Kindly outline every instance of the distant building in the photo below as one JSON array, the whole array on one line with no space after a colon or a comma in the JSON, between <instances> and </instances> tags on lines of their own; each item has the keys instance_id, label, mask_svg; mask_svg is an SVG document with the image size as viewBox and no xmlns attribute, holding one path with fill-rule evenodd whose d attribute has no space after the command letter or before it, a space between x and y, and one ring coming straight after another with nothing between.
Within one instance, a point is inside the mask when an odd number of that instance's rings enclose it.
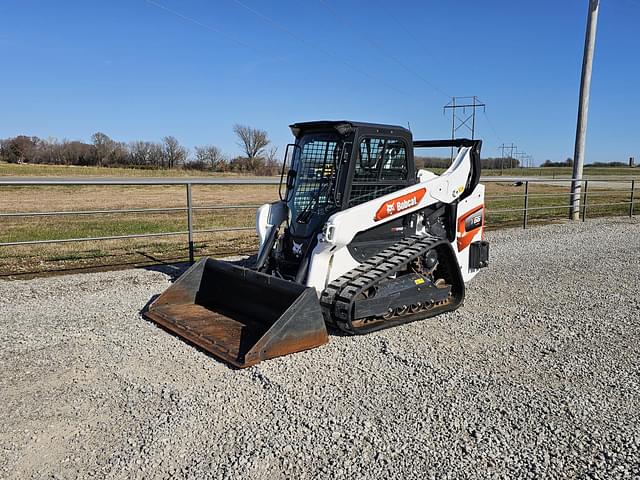
<instances>
[{"instance_id":1,"label":"distant building","mask_svg":"<svg viewBox=\"0 0 640 480\"><path fill-rule=\"evenodd\" d=\"M635 167L635 159L634 157L630 157L629 160L629 167Z\"/></svg>"}]
</instances>

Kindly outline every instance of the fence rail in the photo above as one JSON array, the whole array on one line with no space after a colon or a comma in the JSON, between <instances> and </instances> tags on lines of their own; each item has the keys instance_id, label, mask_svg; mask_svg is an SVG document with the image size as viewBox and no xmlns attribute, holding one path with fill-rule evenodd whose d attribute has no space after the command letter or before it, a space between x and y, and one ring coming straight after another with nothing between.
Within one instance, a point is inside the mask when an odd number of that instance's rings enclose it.
<instances>
[{"instance_id":1,"label":"fence rail","mask_svg":"<svg viewBox=\"0 0 640 480\"><path fill-rule=\"evenodd\" d=\"M228 227L205 229L193 229L193 211L219 210L256 209L259 205L248 204L236 205L215 205L193 206L193 185L240 186L270 186L279 184L279 179L87 179L37 179L33 180L2 178L0 182L0 187L21 186L105 186L121 185L142 186L156 186L179 185L185 188L185 207L143 208L29 212L0 212L0 218L66 216L84 216L141 213L160 213L185 212L187 217L187 230L182 231L160 232L105 236L40 240L26 240L7 242L0 242L0 247L93 241L114 240L187 235L190 262L194 260L194 236L199 234L244 231L254 230L254 226ZM553 186L571 183L571 179L522 179L482 178L483 183L497 183L523 187L524 193L487 195L485 200L506 199L522 199L523 207L517 208L487 209L487 214L522 213L522 228L528 228L531 212L564 209L570 214L569 191L553 193L532 193L529 187L536 184ZM633 217L634 211L636 180L604 179L581 179L581 220L586 220L588 208L629 205L628 216ZM612 202L590 204L589 199L613 194L629 194L628 200ZM531 206L530 200L538 198L566 197L568 203L539 206ZM607 190L590 191L589 187L602 182ZM618 185L623 188L611 188Z\"/></svg>"},{"instance_id":2,"label":"fence rail","mask_svg":"<svg viewBox=\"0 0 640 480\"><path fill-rule=\"evenodd\" d=\"M601 179L583 179L577 180L580 184L579 196L581 205L579 214L582 221L587 219L587 208L624 206L629 205L628 216L634 217L636 180L632 179L625 180L617 179L609 179L605 177ZM570 184L572 179L556 179L550 180L542 178L515 181L514 184L522 184L524 188L524 194L486 195L485 199L523 198L524 204L523 208L487 209L488 213L493 214L522 212L522 227L526 229L528 225L529 213L537 211L550 211L562 209L567 209L569 219L571 215L572 204L558 204L530 207L530 200L540 198L556 198L569 196L571 192L541 193L530 193L529 184L537 184L555 185L559 182ZM628 193L629 197L626 201L603 202L593 204L589 203L589 199L600 197L610 197L614 195L623 195ZM483 180L484 183L506 183L498 179ZM600 190L590 191L588 186L600 184ZM613 188L614 185L623 187L621 188Z\"/></svg>"}]
</instances>

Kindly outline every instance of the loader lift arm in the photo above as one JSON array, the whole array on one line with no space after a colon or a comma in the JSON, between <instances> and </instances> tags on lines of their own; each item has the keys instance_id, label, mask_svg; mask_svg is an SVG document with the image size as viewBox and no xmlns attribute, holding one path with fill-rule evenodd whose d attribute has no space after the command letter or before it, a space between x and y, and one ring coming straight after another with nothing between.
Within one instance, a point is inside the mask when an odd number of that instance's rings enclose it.
<instances>
[{"instance_id":1,"label":"loader lift arm","mask_svg":"<svg viewBox=\"0 0 640 480\"><path fill-rule=\"evenodd\" d=\"M481 164L480 153L482 145L482 140L460 139L449 139L447 140L414 140L413 145L414 148L441 148L452 147L456 148L467 147L471 149L470 155L471 159L471 170L465 190L461 196L460 201L471 194L480 181L481 169Z\"/></svg>"}]
</instances>

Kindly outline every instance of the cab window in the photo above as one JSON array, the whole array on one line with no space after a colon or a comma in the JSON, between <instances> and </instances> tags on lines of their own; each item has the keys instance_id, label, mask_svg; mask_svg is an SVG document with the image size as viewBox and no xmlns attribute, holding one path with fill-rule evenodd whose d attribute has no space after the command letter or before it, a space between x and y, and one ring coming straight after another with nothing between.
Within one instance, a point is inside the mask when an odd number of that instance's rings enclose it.
<instances>
[{"instance_id":1,"label":"cab window","mask_svg":"<svg viewBox=\"0 0 640 480\"><path fill-rule=\"evenodd\" d=\"M406 146L401 139L368 137L361 140L354 170L354 174L349 203L351 207L405 187L408 173Z\"/></svg>"}]
</instances>

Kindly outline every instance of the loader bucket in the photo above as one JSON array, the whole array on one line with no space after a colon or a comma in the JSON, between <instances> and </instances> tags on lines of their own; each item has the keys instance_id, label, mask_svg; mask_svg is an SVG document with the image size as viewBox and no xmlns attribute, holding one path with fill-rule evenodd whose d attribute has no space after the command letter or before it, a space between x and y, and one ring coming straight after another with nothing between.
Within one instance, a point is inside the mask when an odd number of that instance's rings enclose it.
<instances>
[{"instance_id":1,"label":"loader bucket","mask_svg":"<svg viewBox=\"0 0 640 480\"><path fill-rule=\"evenodd\" d=\"M144 315L168 330L239 368L251 366L263 360L320 346L328 342L328 337L316 291L312 288L228 263L203 257L188 270L150 305Z\"/></svg>"}]
</instances>

